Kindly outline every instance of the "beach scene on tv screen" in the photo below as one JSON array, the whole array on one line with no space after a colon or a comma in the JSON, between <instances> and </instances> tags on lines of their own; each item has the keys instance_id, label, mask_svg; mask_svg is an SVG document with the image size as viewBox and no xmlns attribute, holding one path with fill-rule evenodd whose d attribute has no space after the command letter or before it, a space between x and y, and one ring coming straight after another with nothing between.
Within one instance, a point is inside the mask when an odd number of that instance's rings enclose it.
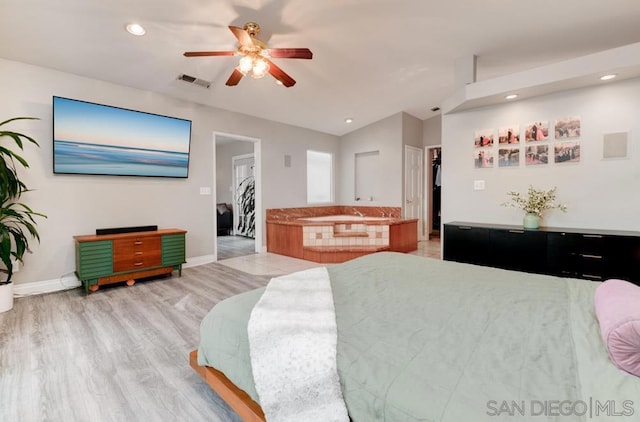
<instances>
[{"instance_id":1,"label":"beach scene on tv screen","mask_svg":"<svg viewBox=\"0 0 640 422\"><path fill-rule=\"evenodd\" d=\"M189 148L191 121L58 97L54 97L54 173L119 175L176 177L188 177Z\"/></svg>"}]
</instances>

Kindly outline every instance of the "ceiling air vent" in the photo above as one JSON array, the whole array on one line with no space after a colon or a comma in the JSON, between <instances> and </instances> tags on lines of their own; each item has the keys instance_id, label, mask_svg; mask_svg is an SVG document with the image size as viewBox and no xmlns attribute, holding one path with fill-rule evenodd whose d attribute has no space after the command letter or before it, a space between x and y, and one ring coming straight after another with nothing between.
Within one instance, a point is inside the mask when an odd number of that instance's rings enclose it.
<instances>
[{"instance_id":1,"label":"ceiling air vent","mask_svg":"<svg viewBox=\"0 0 640 422\"><path fill-rule=\"evenodd\" d=\"M185 74L180 74L177 79L188 83L191 84L200 86L204 88L209 88L211 83L211 82Z\"/></svg>"}]
</instances>

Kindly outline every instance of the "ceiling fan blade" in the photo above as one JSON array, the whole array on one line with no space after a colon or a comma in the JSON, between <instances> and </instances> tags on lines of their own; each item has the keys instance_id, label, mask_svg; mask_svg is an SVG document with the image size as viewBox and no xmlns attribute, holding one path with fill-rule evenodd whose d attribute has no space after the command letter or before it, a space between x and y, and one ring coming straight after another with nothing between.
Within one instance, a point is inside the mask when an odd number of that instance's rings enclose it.
<instances>
[{"instance_id":1,"label":"ceiling fan blade","mask_svg":"<svg viewBox=\"0 0 640 422\"><path fill-rule=\"evenodd\" d=\"M233 86L237 85L244 75L236 68L232 73L228 80L226 81L226 85L229 86Z\"/></svg>"},{"instance_id":2,"label":"ceiling fan blade","mask_svg":"<svg viewBox=\"0 0 640 422\"><path fill-rule=\"evenodd\" d=\"M246 30L242 28L234 26L229 26L229 28L234 35L238 40L241 45L250 47L254 45L253 40Z\"/></svg>"},{"instance_id":3,"label":"ceiling fan blade","mask_svg":"<svg viewBox=\"0 0 640 422\"><path fill-rule=\"evenodd\" d=\"M292 78L280 68L271 61L265 58L265 59L269 64L269 73L286 87L290 87L295 85L296 81Z\"/></svg>"},{"instance_id":4,"label":"ceiling fan blade","mask_svg":"<svg viewBox=\"0 0 640 422\"><path fill-rule=\"evenodd\" d=\"M311 51L307 48L273 48L269 50L269 55L273 58L284 58L307 59L312 59L313 55Z\"/></svg>"},{"instance_id":5,"label":"ceiling fan blade","mask_svg":"<svg viewBox=\"0 0 640 422\"><path fill-rule=\"evenodd\" d=\"M202 52L186 52L185 51L184 56L188 57L209 56L232 56L236 54L236 52L232 51L204 51Z\"/></svg>"}]
</instances>

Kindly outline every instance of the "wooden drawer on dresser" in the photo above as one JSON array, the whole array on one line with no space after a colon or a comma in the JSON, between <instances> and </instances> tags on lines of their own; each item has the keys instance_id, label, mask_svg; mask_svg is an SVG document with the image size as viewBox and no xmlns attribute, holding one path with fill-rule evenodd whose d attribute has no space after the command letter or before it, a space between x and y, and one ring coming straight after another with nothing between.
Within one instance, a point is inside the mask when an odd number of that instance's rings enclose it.
<instances>
[{"instance_id":1,"label":"wooden drawer on dresser","mask_svg":"<svg viewBox=\"0 0 640 422\"><path fill-rule=\"evenodd\" d=\"M145 268L160 266L162 261L161 254L161 239L159 235L152 237L145 237L135 238L117 239L113 241L113 262L114 272L118 272L134 270Z\"/></svg>"}]
</instances>

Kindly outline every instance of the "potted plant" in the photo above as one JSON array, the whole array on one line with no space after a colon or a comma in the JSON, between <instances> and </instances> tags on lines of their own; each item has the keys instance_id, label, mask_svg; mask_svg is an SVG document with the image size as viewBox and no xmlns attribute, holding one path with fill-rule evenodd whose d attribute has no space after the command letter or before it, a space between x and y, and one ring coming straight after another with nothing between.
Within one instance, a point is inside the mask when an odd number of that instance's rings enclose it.
<instances>
[{"instance_id":1,"label":"potted plant","mask_svg":"<svg viewBox=\"0 0 640 422\"><path fill-rule=\"evenodd\" d=\"M556 202L556 187L547 191L535 189L531 186L529 186L526 196L512 190L506 194L510 196L511 202L506 202L502 204L504 206L520 208L526 212L523 221L523 225L525 229L538 229L543 212L547 210L557 208L566 213L567 207L564 205Z\"/></svg>"},{"instance_id":2,"label":"potted plant","mask_svg":"<svg viewBox=\"0 0 640 422\"><path fill-rule=\"evenodd\" d=\"M24 134L4 129L5 124L18 120L32 120L36 118L22 117L16 117L0 123L0 313L12 309L13 305L13 288L12 277L14 270L14 262L22 262L23 256L29 249L29 241L33 239L40 240L36 227L35 216L47 217L42 214L35 212L27 205L18 201L24 193L29 191L25 183L21 181L17 170L19 166L25 168L29 167L27 161L16 153L16 148L23 150L25 141L40 146L34 139Z\"/></svg>"}]
</instances>

